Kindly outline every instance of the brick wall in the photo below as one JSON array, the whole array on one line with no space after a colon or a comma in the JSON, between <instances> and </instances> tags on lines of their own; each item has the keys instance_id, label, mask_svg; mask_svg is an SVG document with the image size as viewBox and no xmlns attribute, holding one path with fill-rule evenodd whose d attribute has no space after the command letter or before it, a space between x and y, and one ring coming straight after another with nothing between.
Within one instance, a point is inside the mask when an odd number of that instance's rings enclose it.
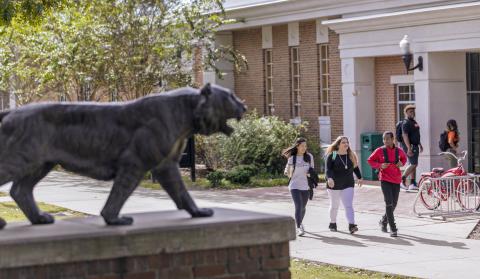
<instances>
[{"instance_id":1,"label":"brick wall","mask_svg":"<svg viewBox=\"0 0 480 279\"><path fill-rule=\"evenodd\" d=\"M273 83L275 111L274 115L275 115L288 122L291 117L291 96L290 73L290 63L288 41L288 26L285 25L272 26L272 32L273 36L272 41L273 47L272 51L273 59Z\"/></svg>"},{"instance_id":2,"label":"brick wall","mask_svg":"<svg viewBox=\"0 0 480 279\"><path fill-rule=\"evenodd\" d=\"M302 22L299 24L300 40L299 52L300 50L301 92L302 99L301 106L301 112L302 120L309 121L309 129L308 133L318 142L319 138L319 125L318 121L319 111L319 76L318 59L316 39L316 25L315 21L311 21L307 22Z\"/></svg>"},{"instance_id":3,"label":"brick wall","mask_svg":"<svg viewBox=\"0 0 480 279\"><path fill-rule=\"evenodd\" d=\"M233 44L234 48L240 51L246 58L248 62L248 70L235 74L235 92L240 99L244 99L249 108L250 111L256 109L259 114L263 116L264 110L264 96L263 73L263 64L262 37L261 28L257 28L253 29L247 29L233 32Z\"/></svg>"},{"instance_id":4,"label":"brick wall","mask_svg":"<svg viewBox=\"0 0 480 279\"><path fill-rule=\"evenodd\" d=\"M18 279L16 278L33 279L66 278L107 279L190 279L198 278L245 279L263 278L268 279L286 279L291 278L289 267L290 263L288 242L272 244L189 252L170 254L162 254L121 258L115 259L80 262L5 269L0 269L0 278Z\"/></svg>"},{"instance_id":5,"label":"brick wall","mask_svg":"<svg viewBox=\"0 0 480 279\"><path fill-rule=\"evenodd\" d=\"M250 109L256 109L260 114L264 115L264 86L263 82L264 74L261 28L233 31L233 37L234 47L246 56L249 65L247 71L235 74L235 92L240 98L245 99ZM302 120L309 121L309 135L318 140L319 136L318 118L319 114L319 75L316 36L315 21L300 22L299 28L300 36L299 49L300 53L301 91L302 100L301 112ZM284 24L272 26L273 83L273 95L275 107L275 115L286 121L291 118L291 107L290 58L288 42L288 25ZM338 35L330 30L329 35L330 65L331 108L332 137L335 138L343 133L343 105L341 87L341 66L338 48Z\"/></svg>"},{"instance_id":6,"label":"brick wall","mask_svg":"<svg viewBox=\"0 0 480 279\"><path fill-rule=\"evenodd\" d=\"M375 58L375 87L376 93L375 92L376 130L382 132L389 130L395 133L395 125L397 121L396 115L398 115L395 85L390 83L390 77L393 75L406 75L405 68L400 56L396 56L392 57L379 57Z\"/></svg>"},{"instance_id":7,"label":"brick wall","mask_svg":"<svg viewBox=\"0 0 480 279\"><path fill-rule=\"evenodd\" d=\"M330 84L331 111L332 141L338 137L338 136L343 135L343 97L342 93L341 70L341 64L340 53L338 48L339 42L339 36L333 31L329 29L329 54L330 62L329 60L330 74Z\"/></svg>"}]
</instances>

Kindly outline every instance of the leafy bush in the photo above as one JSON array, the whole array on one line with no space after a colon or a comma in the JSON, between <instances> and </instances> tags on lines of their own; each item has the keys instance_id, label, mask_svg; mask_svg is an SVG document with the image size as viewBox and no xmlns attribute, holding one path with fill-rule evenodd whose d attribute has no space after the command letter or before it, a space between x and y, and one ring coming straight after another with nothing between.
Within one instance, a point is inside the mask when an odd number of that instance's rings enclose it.
<instances>
[{"instance_id":1,"label":"leafy bush","mask_svg":"<svg viewBox=\"0 0 480 279\"><path fill-rule=\"evenodd\" d=\"M197 163L201 163L205 164L206 168L211 171L219 168L223 166L220 147L223 140L223 135L217 134L210 136L195 136L195 156L197 159Z\"/></svg>"},{"instance_id":2,"label":"leafy bush","mask_svg":"<svg viewBox=\"0 0 480 279\"><path fill-rule=\"evenodd\" d=\"M251 179L257 172L257 168L253 165L240 165L235 167L234 167L226 173L225 178L232 183L244 185L250 183Z\"/></svg>"},{"instance_id":3,"label":"leafy bush","mask_svg":"<svg viewBox=\"0 0 480 279\"><path fill-rule=\"evenodd\" d=\"M292 144L296 138L300 136L306 129L305 123L295 127L274 116L260 117L255 111L245 116L241 122L232 121L228 123L235 129L230 138L223 135L216 135L209 137L197 137L196 145L198 158L206 164L214 169L221 168L230 169L238 165L254 165L261 169L271 173L282 173L285 164L285 160L281 155L281 151Z\"/></svg>"},{"instance_id":4,"label":"leafy bush","mask_svg":"<svg viewBox=\"0 0 480 279\"><path fill-rule=\"evenodd\" d=\"M213 171L209 173L208 173L206 177L212 186L212 187L216 187L220 186L221 182L225 177L225 173L222 171Z\"/></svg>"}]
</instances>

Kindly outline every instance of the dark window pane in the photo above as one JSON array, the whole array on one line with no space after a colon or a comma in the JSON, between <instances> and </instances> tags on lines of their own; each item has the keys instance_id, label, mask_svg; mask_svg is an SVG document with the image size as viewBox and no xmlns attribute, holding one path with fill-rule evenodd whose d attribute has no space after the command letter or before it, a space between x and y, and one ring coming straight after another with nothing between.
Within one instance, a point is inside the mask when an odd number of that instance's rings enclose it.
<instances>
[{"instance_id":1,"label":"dark window pane","mask_svg":"<svg viewBox=\"0 0 480 279\"><path fill-rule=\"evenodd\" d=\"M470 103L471 113L480 113L480 94L471 94L471 101Z\"/></svg>"}]
</instances>

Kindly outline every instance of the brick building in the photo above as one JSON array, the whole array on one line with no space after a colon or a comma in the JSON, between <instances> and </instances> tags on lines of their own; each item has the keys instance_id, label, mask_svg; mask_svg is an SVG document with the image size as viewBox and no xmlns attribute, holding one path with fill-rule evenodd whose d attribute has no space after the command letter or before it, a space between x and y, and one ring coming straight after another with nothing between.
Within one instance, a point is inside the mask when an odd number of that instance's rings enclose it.
<instances>
[{"instance_id":1,"label":"brick building","mask_svg":"<svg viewBox=\"0 0 480 279\"><path fill-rule=\"evenodd\" d=\"M420 172L445 163L438 155L438 139L449 118L457 119L461 136L460 149L469 151L469 171L480 172L480 26L480 2L474 1L407 0L403 1L361 0L232 0L224 3L229 17L239 19L238 23L228 25L218 32L218 43L233 46L247 57L249 67L247 71L235 75L231 66L226 63L220 65L227 77L222 80L216 78L210 73L205 73L205 80L222 84L234 90L252 108L265 115L274 115L293 123L306 120L310 123L310 134L325 144L342 134L349 136L353 148L360 154L359 135L364 132L394 130L396 121L402 118L403 107L409 104L417 104L417 120L421 127L424 150L420 157ZM413 65L417 65L419 57L423 57L423 68L407 72L399 45L404 35L409 35Z\"/></svg>"}]
</instances>

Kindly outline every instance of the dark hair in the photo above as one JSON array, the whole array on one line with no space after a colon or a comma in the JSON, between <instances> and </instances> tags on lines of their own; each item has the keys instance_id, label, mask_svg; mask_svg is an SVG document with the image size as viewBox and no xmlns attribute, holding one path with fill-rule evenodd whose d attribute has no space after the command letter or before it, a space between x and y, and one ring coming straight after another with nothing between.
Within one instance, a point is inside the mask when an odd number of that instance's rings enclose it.
<instances>
[{"instance_id":1,"label":"dark hair","mask_svg":"<svg viewBox=\"0 0 480 279\"><path fill-rule=\"evenodd\" d=\"M386 137L388 135L392 138L394 138L394 136L393 132L389 131L385 131L383 134L382 138Z\"/></svg>"},{"instance_id":2,"label":"dark hair","mask_svg":"<svg viewBox=\"0 0 480 279\"><path fill-rule=\"evenodd\" d=\"M457 120L451 119L447 121L447 129L450 131L455 131L458 136L459 132L458 131L458 127L456 121Z\"/></svg>"},{"instance_id":3,"label":"dark hair","mask_svg":"<svg viewBox=\"0 0 480 279\"><path fill-rule=\"evenodd\" d=\"M302 137L298 138L297 139L293 145L287 148L282 151L282 155L287 159L292 156L296 156L298 151L297 147L302 143L307 142L305 138L300 138ZM303 156L304 161L306 162L310 162L310 157L307 149Z\"/></svg>"}]
</instances>

